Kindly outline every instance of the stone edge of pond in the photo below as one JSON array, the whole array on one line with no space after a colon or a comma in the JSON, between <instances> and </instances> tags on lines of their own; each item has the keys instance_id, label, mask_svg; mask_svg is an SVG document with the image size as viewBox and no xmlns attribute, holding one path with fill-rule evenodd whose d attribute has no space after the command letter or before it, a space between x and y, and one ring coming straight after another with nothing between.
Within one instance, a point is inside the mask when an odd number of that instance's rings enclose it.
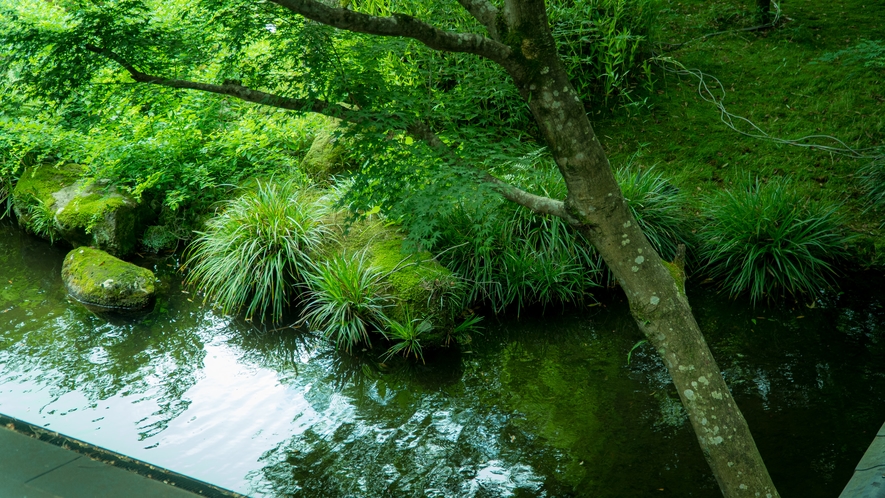
<instances>
[{"instance_id":1,"label":"stone edge of pond","mask_svg":"<svg viewBox=\"0 0 885 498\"><path fill-rule=\"evenodd\" d=\"M885 425L884 423L877 433L872 442L857 465L851 478L838 498L877 498L885 496L885 490L883 486L885 482Z\"/></svg>"},{"instance_id":2,"label":"stone edge of pond","mask_svg":"<svg viewBox=\"0 0 885 498\"><path fill-rule=\"evenodd\" d=\"M246 496L230 490L224 489L203 481L157 466L124 455L53 431L4 414L0 414L0 426L43 442L67 449L92 459L139 475L146 478L168 484L172 486L195 494L212 498L249 498Z\"/></svg>"}]
</instances>

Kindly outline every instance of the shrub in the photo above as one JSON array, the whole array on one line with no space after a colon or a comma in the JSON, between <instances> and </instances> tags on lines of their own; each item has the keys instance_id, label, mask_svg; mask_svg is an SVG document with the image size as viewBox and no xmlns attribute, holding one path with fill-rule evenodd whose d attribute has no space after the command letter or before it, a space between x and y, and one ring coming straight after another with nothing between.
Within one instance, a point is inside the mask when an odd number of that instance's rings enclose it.
<instances>
[{"instance_id":1,"label":"shrub","mask_svg":"<svg viewBox=\"0 0 885 498\"><path fill-rule=\"evenodd\" d=\"M303 273L311 257L329 230L319 221L324 211L309 199L308 193L293 182L273 183L259 183L256 188L224 204L222 212L207 223L205 232L199 232L188 258L191 270L187 281L204 292L206 299L216 302L225 313L233 313L245 308L246 317L250 319L256 314L262 316L268 313L273 321L279 320L287 303L295 296L297 286L303 283Z\"/></svg>"},{"instance_id":2,"label":"shrub","mask_svg":"<svg viewBox=\"0 0 885 498\"><path fill-rule=\"evenodd\" d=\"M335 255L327 261L312 265L307 274L308 291L306 298L306 306L302 313L304 320L313 329L321 331L323 335L348 351L355 345L362 342L370 345L369 330L374 329L383 330L388 322L384 310L390 304L390 298L383 293L383 273L367 264L364 253L350 255Z\"/></svg>"},{"instance_id":3,"label":"shrub","mask_svg":"<svg viewBox=\"0 0 885 498\"><path fill-rule=\"evenodd\" d=\"M721 285L734 295L748 291L754 302L763 296L770 297L779 290L794 296L804 293L812 293L829 286L835 272L829 260L844 254L844 245L851 239L840 232L843 220L833 204L811 202L803 197L785 180L775 180L763 185L758 180L745 188L735 191L724 191L706 200L704 204L707 220L700 233L702 255L707 261L706 270L712 278L721 279Z\"/></svg>"},{"instance_id":4,"label":"shrub","mask_svg":"<svg viewBox=\"0 0 885 498\"><path fill-rule=\"evenodd\" d=\"M470 204L467 200L442 223L439 237L434 246L442 262L467 283L467 301L485 301L498 313L511 304L520 307L532 304L548 304L579 301L587 297L591 288L599 285L602 275L599 257L588 241L559 218L537 215L517 205L496 198L477 204ZM680 242L688 245L690 232L682 210L683 196L659 174L627 165L615 173L630 207L650 241L665 259L672 259ZM554 165L537 160L537 166L513 165L508 174L501 174L503 179L530 192L561 199L566 193L562 179Z\"/></svg>"},{"instance_id":5,"label":"shrub","mask_svg":"<svg viewBox=\"0 0 885 498\"><path fill-rule=\"evenodd\" d=\"M44 200L32 195L28 194L22 208L22 216L28 219L27 227L37 236L49 240L51 244L60 238L55 220L55 214L50 205Z\"/></svg>"},{"instance_id":6,"label":"shrub","mask_svg":"<svg viewBox=\"0 0 885 498\"><path fill-rule=\"evenodd\" d=\"M658 0L571 0L567 1L555 0L549 3L551 28L560 48L560 54L580 96L587 100L599 99L596 95L603 95L606 102L613 98L619 99L623 105L634 100L631 95L638 81L651 86L651 67L646 59L651 44L649 38L656 24L657 15L662 5Z\"/></svg>"}]
</instances>

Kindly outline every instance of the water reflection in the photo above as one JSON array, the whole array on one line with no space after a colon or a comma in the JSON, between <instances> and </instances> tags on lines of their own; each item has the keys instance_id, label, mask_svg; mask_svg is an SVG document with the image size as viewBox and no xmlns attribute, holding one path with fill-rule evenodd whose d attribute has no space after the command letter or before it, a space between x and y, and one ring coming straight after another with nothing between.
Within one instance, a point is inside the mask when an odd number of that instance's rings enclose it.
<instances>
[{"instance_id":1,"label":"water reflection","mask_svg":"<svg viewBox=\"0 0 885 498\"><path fill-rule=\"evenodd\" d=\"M349 355L335 350L310 333L293 329L263 330L250 323L216 315L180 286L174 258L140 262L155 267L163 290L154 311L146 317L117 319L94 315L66 298L58 275L64 251L28 237L6 222L0 222L0 411L252 496L595 496L719 496L661 360L645 345L626 355L641 338L618 295L599 296L603 305L544 316L532 313L499 324L490 319L485 332L466 347L427 352L427 364L379 358L384 345ZM883 291L861 287L822 295L812 303L782 303L770 309L718 298L709 289L695 288L690 298L709 343L748 421L778 486L785 496L836 496L885 414L885 357Z\"/></svg>"}]
</instances>

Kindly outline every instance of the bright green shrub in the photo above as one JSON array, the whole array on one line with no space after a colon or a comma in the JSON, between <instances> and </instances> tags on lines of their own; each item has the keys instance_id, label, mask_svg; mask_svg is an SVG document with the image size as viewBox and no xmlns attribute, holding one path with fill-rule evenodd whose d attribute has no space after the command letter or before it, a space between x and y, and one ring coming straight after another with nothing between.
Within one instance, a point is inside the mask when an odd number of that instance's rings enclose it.
<instances>
[{"instance_id":1,"label":"bright green shrub","mask_svg":"<svg viewBox=\"0 0 885 498\"><path fill-rule=\"evenodd\" d=\"M797 192L787 180L774 180L764 184L757 181L746 187L719 193L706 200L704 207L707 220L699 233L702 257L707 260L705 271L733 295L748 292L754 302L762 297L772 298L780 292L796 296L806 293L812 294L830 285L835 272L831 260L844 254L846 244L851 238L842 233L843 218L837 213L838 205L810 201Z\"/></svg>"},{"instance_id":2,"label":"bright green shrub","mask_svg":"<svg viewBox=\"0 0 885 498\"><path fill-rule=\"evenodd\" d=\"M244 309L247 318L269 314L273 321L279 320L285 307L298 293L299 285L303 284L304 273L315 251L328 231L321 221L322 208L310 200L310 195L294 182L271 183L258 182L257 188L223 204L220 214L208 221L204 232L200 232L188 254L190 271L187 281L205 293L205 298L215 303L226 313L235 313Z\"/></svg>"}]
</instances>

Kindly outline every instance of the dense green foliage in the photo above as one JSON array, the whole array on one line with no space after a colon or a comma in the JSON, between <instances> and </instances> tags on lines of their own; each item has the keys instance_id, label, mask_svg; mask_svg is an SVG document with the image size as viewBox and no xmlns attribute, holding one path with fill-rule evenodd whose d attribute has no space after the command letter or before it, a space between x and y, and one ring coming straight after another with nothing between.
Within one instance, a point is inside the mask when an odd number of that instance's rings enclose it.
<instances>
[{"instance_id":1,"label":"dense green foliage","mask_svg":"<svg viewBox=\"0 0 885 498\"><path fill-rule=\"evenodd\" d=\"M230 97L133 83L119 63L84 48L97 45L151 74L213 84L236 83L284 97L346 104L368 115L364 124L345 129L347 163L362 166L339 201L357 212L379 212L404 227L413 247L431 248L467 285L467 302L485 302L495 310L585 300L602 280L598 259L583 239L558 219L539 217L505 202L477 178L486 170L526 190L562 199L564 191L526 107L504 73L491 63L467 55L437 53L412 40L374 37L336 30L292 16L273 4L248 1L155 2L123 0L98 3L72 0L49 3L0 0L0 66L7 77L0 85L0 201L26 165L44 161L83 163L87 177L107 179L136 197L164 207L161 217L144 235L142 246L151 250L171 249L216 201L236 195L232 187L259 177L299 176L300 162L328 120L237 101ZM748 172L761 177L789 176L801 202L839 197L846 202L847 223L875 239L853 250L880 246L885 181L880 160L859 176L857 160L750 139L719 125L719 110L699 98L696 81L668 74L672 59L720 77L727 92L729 109L783 138L830 133L872 156L885 135L885 121L879 112L882 44L875 27L884 14L877 4L841 10L856 31L848 38L832 20L838 7L799 2L788 7L790 21L771 31L737 33L756 23L752 2L690 0L676 5L656 0L555 0L548 2L551 26L573 80L593 117L603 120L597 128L614 164L631 164L617 171L619 183L645 232L666 260L672 258L677 243L693 244L689 219L701 213L706 195L741 182ZM411 1L383 2L351 1L350 9L382 16L395 10L416 15L444 28L477 32L482 30L458 5ZM401 132L407 122L426 121L453 153L444 156ZM240 293L216 292L240 299L222 309L248 309L257 291L244 288ZM752 288L738 282L738 275L724 272L727 288ZM652 42L674 42L660 47L652 58ZM633 154L642 149L644 165ZM38 204L28 208L38 218Z\"/></svg>"},{"instance_id":2,"label":"dense green foliage","mask_svg":"<svg viewBox=\"0 0 885 498\"><path fill-rule=\"evenodd\" d=\"M651 168L643 169L629 164L616 170L616 177L631 210L651 243L665 260L670 261L676 256L677 246L683 244L690 248L692 245L691 228L684 209L686 202L684 195L665 178L662 173Z\"/></svg>"},{"instance_id":3,"label":"dense green foliage","mask_svg":"<svg viewBox=\"0 0 885 498\"><path fill-rule=\"evenodd\" d=\"M263 320L266 313L276 322L286 308L296 297L306 269L328 230L320 220L324 209L311 201L310 194L293 181L258 183L257 189L247 191L233 200L223 203L221 213L207 222L205 231L199 233L190 250L188 281L202 292L225 313L244 312L248 319L257 316Z\"/></svg>"},{"instance_id":4,"label":"dense green foliage","mask_svg":"<svg viewBox=\"0 0 885 498\"><path fill-rule=\"evenodd\" d=\"M524 208L492 196L481 198L462 198L456 210L446 218L433 245L444 264L467 283L467 300L488 303L497 313L512 305L518 309L531 304L547 305L581 301L590 298L592 288L598 286L599 262L595 252L586 240L559 218L537 215ZM512 165L511 173L503 177L530 191L552 195L562 195L564 186L558 172L549 164L537 169L528 166Z\"/></svg>"},{"instance_id":5,"label":"dense green foliage","mask_svg":"<svg viewBox=\"0 0 885 498\"><path fill-rule=\"evenodd\" d=\"M844 254L846 245L850 238L841 232L842 219L834 204L809 201L798 194L789 182L784 180L771 180L764 184L757 180L749 185L736 189L727 190L712 196L706 203L709 220L700 230L701 252L707 262L706 270L714 279L719 279L731 295L748 292L754 301L764 297L771 299L784 292L797 297L802 294L815 294L823 288L829 287L835 272L831 264L833 258Z\"/></svg>"}]
</instances>

